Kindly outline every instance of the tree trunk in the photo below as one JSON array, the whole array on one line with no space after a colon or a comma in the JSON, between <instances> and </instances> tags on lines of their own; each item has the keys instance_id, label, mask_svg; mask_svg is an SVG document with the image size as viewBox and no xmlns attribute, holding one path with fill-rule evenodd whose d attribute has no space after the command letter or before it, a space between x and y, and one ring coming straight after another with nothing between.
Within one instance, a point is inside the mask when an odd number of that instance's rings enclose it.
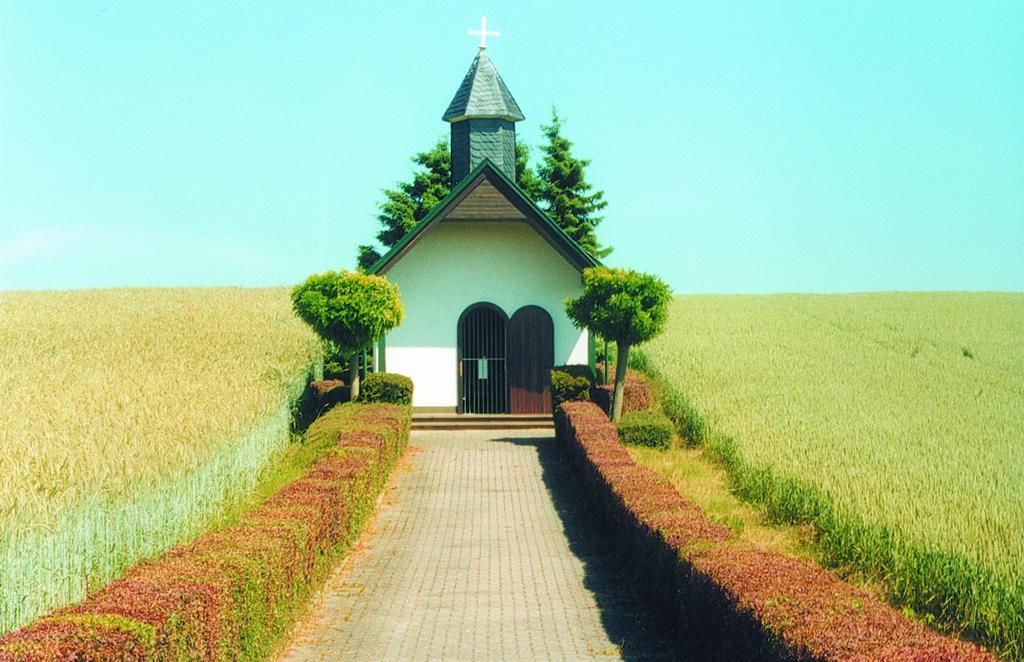
<instances>
[{"instance_id":1,"label":"tree trunk","mask_svg":"<svg viewBox=\"0 0 1024 662\"><path fill-rule=\"evenodd\" d=\"M603 385L607 385L609 381L610 358L608 340L604 338L603 359L602 382Z\"/></svg>"},{"instance_id":2,"label":"tree trunk","mask_svg":"<svg viewBox=\"0 0 1024 662\"><path fill-rule=\"evenodd\" d=\"M360 376L359 372L360 352L354 352L350 358L349 369L350 395L350 400L354 401L358 400L360 387Z\"/></svg>"},{"instance_id":3,"label":"tree trunk","mask_svg":"<svg viewBox=\"0 0 1024 662\"><path fill-rule=\"evenodd\" d=\"M626 379L629 345L620 341L617 345L617 360L611 420L617 423L620 419L623 401L624 385Z\"/></svg>"}]
</instances>

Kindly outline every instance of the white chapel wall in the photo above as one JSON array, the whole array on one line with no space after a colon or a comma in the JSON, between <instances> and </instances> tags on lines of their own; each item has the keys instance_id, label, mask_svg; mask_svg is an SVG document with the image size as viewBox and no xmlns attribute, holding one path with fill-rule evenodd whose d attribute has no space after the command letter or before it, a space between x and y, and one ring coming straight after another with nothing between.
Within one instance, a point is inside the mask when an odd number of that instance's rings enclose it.
<instances>
[{"instance_id":1,"label":"white chapel wall","mask_svg":"<svg viewBox=\"0 0 1024 662\"><path fill-rule=\"evenodd\" d=\"M532 304L543 308L553 317L555 363L588 363L587 334L575 328L564 312L564 300L582 291L579 273L526 222L449 222L441 223L429 231L385 275L398 286L406 313L404 324L386 336L386 371L408 375L414 382L413 406L422 407L455 407L457 403L457 323L462 312L472 304L485 301L500 306L510 318L521 306Z\"/></svg>"}]
</instances>

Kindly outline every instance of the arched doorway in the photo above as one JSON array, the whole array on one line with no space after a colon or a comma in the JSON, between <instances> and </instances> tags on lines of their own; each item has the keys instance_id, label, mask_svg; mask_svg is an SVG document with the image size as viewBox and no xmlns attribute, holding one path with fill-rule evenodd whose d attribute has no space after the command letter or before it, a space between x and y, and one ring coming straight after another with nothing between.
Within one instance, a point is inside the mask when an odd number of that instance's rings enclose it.
<instances>
[{"instance_id":1,"label":"arched doorway","mask_svg":"<svg viewBox=\"0 0 1024 662\"><path fill-rule=\"evenodd\" d=\"M508 325L508 365L510 392L510 412L514 414L546 414L552 411L550 372L554 362L553 321L545 309L535 305L527 305L515 312Z\"/></svg>"},{"instance_id":2,"label":"arched doorway","mask_svg":"<svg viewBox=\"0 0 1024 662\"><path fill-rule=\"evenodd\" d=\"M477 303L466 309L459 318L458 325L459 413L482 414L499 414L508 413L508 377L507 356L508 350L506 333L508 318L500 308L491 303Z\"/></svg>"}]
</instances>

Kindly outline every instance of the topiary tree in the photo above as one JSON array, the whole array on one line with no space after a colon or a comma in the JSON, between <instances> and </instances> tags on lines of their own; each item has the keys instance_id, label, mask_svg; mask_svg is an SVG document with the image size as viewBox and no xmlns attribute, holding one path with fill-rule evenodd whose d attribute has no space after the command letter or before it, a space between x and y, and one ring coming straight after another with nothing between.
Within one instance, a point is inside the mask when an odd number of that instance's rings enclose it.
<instances>
[{"instance_id":1,"label":"topiary tree","mask_svg":"<svg viewBox=\"0 0 1024 662\"><path fill-rule=\"evenodd\" d=\"M326 341L335 345L343 355L349 355L349 384L351 388L351 399L356 400L359 395L359 352L379 337L401 324L404 312L396 286L383 277L343 271L327 272L311 276L292 290L293 308L298 316Z\"/></svg>"},{"instance_id":2,"label":"topiary tree","mask_svg":"<svg viewBox=\"0 0 1024 662\"><path fill-rule=\"evenodd\" d=\"M629 349L658 335L663 331L667 318L667 307L671 294L669 286L655 276L630 270L596 267L583 270L583 295L566 301L566 312L577 327L587 329L605 339L615 341L617 345L617 360L611 420L618 422L621 414L623 393Z\"/></svg>"}]
</instances>

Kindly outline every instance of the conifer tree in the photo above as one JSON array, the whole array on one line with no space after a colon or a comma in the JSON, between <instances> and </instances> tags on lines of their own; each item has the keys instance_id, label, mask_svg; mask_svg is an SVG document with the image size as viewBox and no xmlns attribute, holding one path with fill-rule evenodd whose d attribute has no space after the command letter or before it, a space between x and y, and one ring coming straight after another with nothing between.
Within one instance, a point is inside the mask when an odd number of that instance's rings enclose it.
<instances>
[{"instance_id":1,"label":"conifer tree","mask_svg":"<svg viewBox=\"0 0 1024 662\"><path fill-rule=\"evenodd\" d=\"M613 249L598 245L595 229L602 219L596 213L607 206L602 190L591 192L593 187L585 179L585 168L591 161L576 158L571 154L572 143L562 135L562 119L553 107L551 124L541 126L548 143L543 147L544 159L538 170L540 185L537 197L548 214L563 230L583 248L596 257L606 257Z\"/></svg>"},{"instance_id":2,"label":"conifer tree","mask_svg":"<svg viewBox=\"0 0 1024 662\"><path fill-rule=\"evenodd\" d=\"M533 201L538 201L540 192L541 183L537 175L533 169L529 164L530 148L524 143L516 142L516 182L526 195Z\"/></svg>"},{"instance_id":3,"label":"conifer tree","mask_svg":"<svg viewBox=\"0 0 1024 662\"><path fill-rule=\"evenodd\" d=\"M396 188L383 190L385 199L379 206L378 220L382 228L375 237L386 249L393 246L437 205L450 191L451 169L451 157L447 138L442 138L428 151L417 153L411 160L419 167L414 171L412 180L398 184ZM381 254L374 245L360 245L358 256L358 267L364 271L380 258Z\"/></svg>"},{"instance_id":4,"label":"conifer tree","mask_svg":"<svg viewBox=\"0 0 1024 662\"><path fill-rule=\"evenodd\" d=\"M375 235L386 251L392 247L450 193L451 161L448 139L440 139L430 150L415 154L412 160L417 166L410 181L399 183L395 188L383 190L385 198L379 207L378 221L383 228ZM527 196L536 201L540 200L543 184L529 163L530 148L523 143L516 143L516 181ZM360 270L364 271L374 264L383 254L373 245L360 245L358 251L357 263Z\"/></svg>"}]
</instances>

